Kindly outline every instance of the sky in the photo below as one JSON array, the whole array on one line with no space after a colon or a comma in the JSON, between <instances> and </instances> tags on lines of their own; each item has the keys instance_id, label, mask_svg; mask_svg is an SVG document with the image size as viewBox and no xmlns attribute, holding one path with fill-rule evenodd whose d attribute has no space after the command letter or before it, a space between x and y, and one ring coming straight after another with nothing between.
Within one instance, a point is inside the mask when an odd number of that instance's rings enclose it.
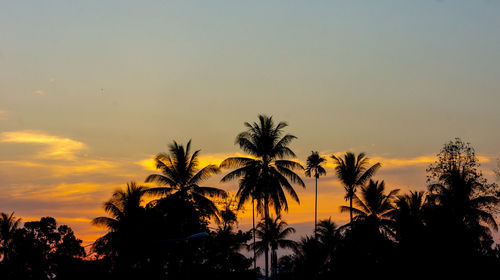
<instances>
[{"instance_id":1,"label":"sky","mask_svg":"<svg viewBox=\"0 0 500 280\"><path fill-rule=\"evenodd\" d=\"M373 162L381 162L383 167L374 178L386 181L389 188L424 190L426 183L425 170L445 142L457 137L471 143L480 157L484 174L491 182L495 180L492 170L500 156L500 79L500 1L10 1L0 0L0 212L13 212L25 221L51 216L73 228L88 245L105 231L90 225L91 218L103 215L102 205L115 189L122 188L130 181L143 182L147 175L156 173L150 162L156 153L167 151L167 144L174 140L184 143L191 139L193 147L201 150L202 164L217 163L229 156L243 153L234 144L235 135L244 130L243 122L256 120L258 114L272 115L276 121L288 121L287 132L298 136L291 146L302 163L313 149L328 157L345 151L366 152ZM335 176L330 159L326 175L319 182L319 218L331 217L339 224L345 223L348 215L339 213L339 206L344 204L344 191ZM292 203L284 219L298 228L298 235L311 234L314 214L314 184L306 177L307 189L299 189L300 205ZM217 176L205 182L235 193L236 183L219 184ZM241 228L248 228L251 212L247 209L239 215Z\"/></svg>"}]
</instances>

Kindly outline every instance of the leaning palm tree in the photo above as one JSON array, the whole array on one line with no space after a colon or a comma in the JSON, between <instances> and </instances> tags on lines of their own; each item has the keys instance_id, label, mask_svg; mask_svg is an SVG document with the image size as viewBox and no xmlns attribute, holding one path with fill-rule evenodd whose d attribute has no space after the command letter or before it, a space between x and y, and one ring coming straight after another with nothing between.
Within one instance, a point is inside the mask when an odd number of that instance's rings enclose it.
<instances>
[{"instance_id":1,"label":"leaning palm tree","mask_svg":"<svg viewBox=\"0 0 500 280\"><path fill-rule=\"evenodd\" d=\"M356 156L353 152L346 152L343 157L339 157L332 155L335 165L335 170L337 175L346 190L345 201L350 200L350 209L353 209L353 199L357 187L362 185L372 177L377 170L382 166L379 162L369 167L369 159L365 157L365 153L361 153ZM350 210L350 223L353 223L353 212Z\"/></svg>"},{"instance_id":2,"label":"leaning palm tree","mask_svg":"<svg viewBox=\"0 0 500 280\"><path fill-rule=\"evenodd\" d=\"M288 146L296 137L290 134L283 135L283 129L287 126L287 122L279 122L276 126L271 116L259 115L259 122L245 123L247 130L238 135L235 142L243 150L248 153L251 157L234 157L228 158L221 163L220 168L235 168L221 179L224 182L240 178L238 191L236 195L238 199L238 207L242 207L250 199L255 202L258 212L264 215L265 221L269 221L269 208L273 207L277 215L289 209L285 191L297 202L301 203L291 183L296 183L305 188L305 185L301 178L293 170L303 170L302 164L285 158L296 156ZM269 247L265 251L265 266L266 278L268 278Z\"/></svg>"},{"instance_id":3,"label":"leaning palm tree","mask_svg":"<svg viewBox=\"0 0 500 280\"><path fill-rule=\"evenodd\" d=\"M316 234L317 228L317 208L318 180L321 175L326 175L326 171L322 165L326 160L325 158L320 156L318 152L312 151L310 156L307 159L307 163L305 171L305 176L310 177L314 176L315 180L315 216L314 231Z\"/></svg>"},{"instance_id":4,"label":"leaning palm tree","mask_svg":"<svg viewBox=\"0 0 500 280\"><path fill-rule=\"evenodd\" d=\"M0 218L0 251L3 255L3 260L4 262L9 259L9 255L11 250L11 246L12 240L14 233L17 229L21 223L21 219L14 217L14 211L9 215L5 213L1 213Z\"/></svg>"},{"instance_id":5,"label":"leaning palm tree","mask_svg":"<svg viewBox=\"0 0 500 280\"><path fill-rule=\"evenodd\" d=\"M258 255L264 254L267 248L271 248L271 272L272 278L276 277L277 273L277 251L279 248L297 250L297 244L295 241L287 239L288 235L295 233L295 229L292 227L288 227L288 224L282 220L280 214L275 218L270 218L272 217L262 219L257 226L256 233L260 240L256 242L254 246L257 250Z\"/></svg>"},{"instance_id":6,"label":"leaning palm tree","mask_svg":"<svg viewBox=\"0 0 500 280\"><path fill-rule=\"evenodd\" d=\"M191 141L188 141L185 148L174 141L169 147L169 153L160 153L155 157L156 167L163 174L155 174L149 175L144 182L154 182L164 186L150 188L147 191L149 194L167 196L171 198L177 198L184 201L191 201L198 210L204 215L212 217L217 221L219 211L211 198L221 197L225 198L227 195L225 191L214 187L205 187L198 185L212 175L219 172L219 168L215 165L208 165L198 170L198 158L200 150L197 150L190 154Z\"/></svg>"},{"instance_id":7,"label":"leaning palm tree","mask_svg":"<svg viewBox=\"0 0 500 280\"><path fill-rule=\"evenodd\" d=\"M384 181L376 181L370 180L368 184L360 188L360 196L354 194L353 199L356 207L341 206L341 212L346 212L348 211L355 214L354 221L367 224L371 229L388 234L392 235L392 216L395 209L393 203L399 190L399 189L392 190L387 194L385 194L385 185Z\"/></svg>"}]
</instances>

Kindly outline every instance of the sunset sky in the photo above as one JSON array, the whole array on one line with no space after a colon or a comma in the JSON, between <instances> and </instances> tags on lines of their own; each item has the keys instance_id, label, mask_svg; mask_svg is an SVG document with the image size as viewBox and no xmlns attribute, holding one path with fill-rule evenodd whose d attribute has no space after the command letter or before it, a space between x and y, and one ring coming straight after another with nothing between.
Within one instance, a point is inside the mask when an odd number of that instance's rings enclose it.
<instances>
[{"instance_id":1,"label":"sunset sky","mask_svg":"<svg viewBox=\"0 0 500 280\"><path fill-rule=\"evenodd\" d=\"M201 149L202 164L218 163L227 156L243 153L234 144L234 137L244 129L243 122L256 120L259 113L271 115L277 120L290 123L286 131L299 137L291 146L302 163L313 149L327 156L348 151L367 152L373 163L379 161L384 165L374 178L385 180L390 188L424 190L426 185L425 169L445 142L456 137L472 143L480 157L483 172L489 180L495 181L492 170L500 156L500 1L115 1L0 1L0 212L13 212L25 221L51 215L61 223L69 224L88 245L104 231L90 225L90 219L104 214L101 206L114 190L131 181L143 182L146 176L153 173L151 161L156 153L167 151L167 144L174 140L183 143L192 138L194 149ZM329 158L328 174L320 179L319 218L331 217L341 225L347 218L337 210L343 203L344 190L335 178ZM286 219L304 234L312 231L314 192L313 180L306 179L307 189L299 189L300 205L291 203ZM206 183L234 192L236 183L218 184L219 175ZM246 209L239 226L248 227L252 213Z\"/></svg>"}]
</instances>

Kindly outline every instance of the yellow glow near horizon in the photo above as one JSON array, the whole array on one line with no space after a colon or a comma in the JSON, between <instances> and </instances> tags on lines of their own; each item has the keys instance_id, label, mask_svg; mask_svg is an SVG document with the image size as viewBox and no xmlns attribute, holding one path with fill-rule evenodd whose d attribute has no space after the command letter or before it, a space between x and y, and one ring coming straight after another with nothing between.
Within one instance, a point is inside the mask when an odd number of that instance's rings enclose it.
<instances>
[{"instance_id":1,"label":"yellow glow near horizon","mask_svg":"<svg viewBox=\"0 0 500 280\"><path fill-rule=\"evenodd\" d=\"M54 216L58 222L70 225L85 244L90 244L104 233L104 229L95 227L90 224L91 219L105 214L102 205L116 189L123 188L128 181L134 180L143 185L152 186L152 184L145 184L141 181L149 174L158 172L153 156L141 159L135 158L123 159L82 157L78 152L87 149L87 145L79 141L42 132L24 131L0 133L0 143L42 144L40 151L33 155L28 155L18 160L7 159L0 162L4 175L14 177L23 176L23 183L12 186L3 193L3 198L21 203L40 203L42 209L32 205L24 210L15 211L26 221L40 219L36 216ZM344 205L344 191L333 170L334 165L328 153L322 153L327 159L326 167L328 174L319 180L318 217L322 219L330 217L338 224L344 224L347 216L339 212L339 206ZM289 212L283 214L285 220L291 224L311 222L314 211L313 179L303 177L307 185L306 189L295 187L302 203L298 204L289 198ZM385 171L407 167L414 171L425 169L424 166L435 161L437 156L427 155L412 157L388 157L373 155L370 159L370 163L381 162ZM210 164L219 164L228 157L248 156L239 152L202 154L198 158L198 169ZM222 169L222 173L207 180L206 185L221 187L234 195L237 188L237 181L219 184L220 177L230 171ZM238 214L241 226L246 227L251 223L252 212L249 203ZM478 158L481 163L492 162L492 157L479 154ZM42 179L51 182L48 186L36 181ZM389 189L398 187L385 180ZM83 181L73 182L79 176L85 176ZM154 198L147 196L145 202ZM24 217L37 217L31 219ZM300 160L294 159L303 164Z\"/></svg>"}]
</instances>

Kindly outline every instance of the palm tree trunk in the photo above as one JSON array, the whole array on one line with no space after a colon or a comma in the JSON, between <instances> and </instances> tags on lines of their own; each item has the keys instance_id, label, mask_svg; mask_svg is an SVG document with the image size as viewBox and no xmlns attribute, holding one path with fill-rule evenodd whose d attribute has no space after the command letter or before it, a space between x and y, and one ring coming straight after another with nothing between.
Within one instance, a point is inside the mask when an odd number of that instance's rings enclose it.
<instances>
[{"instance_id":1,"label":"palm tree trunk","mask_svg":"<svg viewBox=\"0 0 500 280\"><path fill-rule=\"evenodd\" d=\"M315 176L316 180L315 181L315 217L314 232L315 238L317 235L317 183L318 179L317 176Z\"/></svg>"},{"instance_id":2,"label":"palm tree trunk","mask_svg":"<svg viewBox=\"0 0 500 280\"><path fill-rule=\"evenodd\" d=\"M271 257L271 277L272 279L276 279L277 277L277 254L276 249L273 248L272 250Z\"/></svg>"},{"instance_id":3,"label":"palm tree trunk","mask_svg":"<svg viewBox=\"0 0 500 280\"><path fill-rule=\"evenodd\" d=\"M268 231L269 227L268 222L269 218L269 214L268 195L266 194L264 195L265 219L265 232L266 236L268 235ZM267 244L265 244L265 278L266 280L269 279L269 248Z\"/></svg>"},{"instance_id":4,"label":"palm tree trunk","mask_svg":"<svg viewBox=\"0 0 500 280\"><path fill-rule=\"evenodd\" d=\"M255 232L255 207L254 205L255 199L252 198L252 213L253 231L253 243L254 263L254 271L256 268L256 250L255 245L256 241Z\"/></svg>"},{"instance_id":5,"label":"palm tree trunk","mask_svg":"<svg viewBox=\"0 0 500 280\"><path fill-rule=\"evenodd\" d=\"M353 210L352 212L353 206L353 201L352 203L353 198L351 194L350 199L350 222L351 226L350 226L352 230L353 214Z\"/></svg>"}]
</instances>

